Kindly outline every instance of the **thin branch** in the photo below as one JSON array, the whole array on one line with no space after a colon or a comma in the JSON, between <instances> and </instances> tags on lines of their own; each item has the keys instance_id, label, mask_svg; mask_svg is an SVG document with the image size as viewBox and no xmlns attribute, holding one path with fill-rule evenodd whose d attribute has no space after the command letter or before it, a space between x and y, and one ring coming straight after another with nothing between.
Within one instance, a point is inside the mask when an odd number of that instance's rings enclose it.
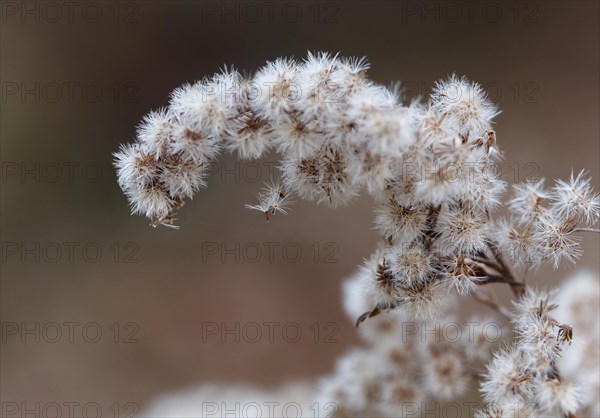
<instances>
[{"instance_id":1,"label":"thin branch","mask_svg":"<svg viewBox=\"0 0 600 418\"><path fill-rule=\"evenodd\" d=\"M377 316L382 313L388 311L395 309L399 305L381 304L377 304L375 308L370 311L366 312L359 316L359 317L354 325L358 328L362 322L363 322L367 319L372 317Z\"/></svg>"},{"instance_id":2,"label":"thin branch","mask_svg":"<svg viewBox=\"0 0 600 418\"><path fill-rule=\"evenodd\" d=\"M487 278L479 282L482 285L492 283L503 283L508 284L512 286L522 286L522 283L510 279L510 278L500 275L491 274L487 274Z\"/></svg>"},{"instance_id":3,"label":"thin branch","mask_svg":"<svg viewBox=\"0 0 600 418\"><path fill-rule=\"evenodd\" d=\"M509 267L504 260L500 251L496 243L491 241L487 242L488 247L491 251L495 258L501 268L501 273L505 276L505 280L497 281L510 284L511 289L516 296L519 296L523 294L525 290L525 285L521 281L517 280L511 269Z\"/></svg>"},{"instance_id":4,"label":"thin branch","mask_svg":"<svg viewBox=\"0 0 600 418\"><path fill-rule=\"evenodd\" d=\"M494 261L487 258L482 257L473 255L469 255L468 258L469 259L477 263L479 263L492 268L499 272L501 271L501 267Z\"/></svg>"},{"instance_id":5,"label":"thin branch","mask_svg":"<svg viewBox=\"0 0 600 418\"><path fill-rule=\"evenodd\" d=\"M577 227L571 231L572 233L577 232L585 232L600 233L600 229L596 228L586 227Z\"/></svg>"}]
</instances>

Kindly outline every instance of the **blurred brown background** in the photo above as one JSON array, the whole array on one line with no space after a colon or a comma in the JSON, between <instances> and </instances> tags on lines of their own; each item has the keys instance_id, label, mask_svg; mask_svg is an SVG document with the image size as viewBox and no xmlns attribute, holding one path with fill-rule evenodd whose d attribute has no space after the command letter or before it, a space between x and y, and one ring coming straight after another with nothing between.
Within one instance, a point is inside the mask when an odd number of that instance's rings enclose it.
<instances>
[{"instance_id":1,"label":"blurred brown background","mask_svg":"<svg viewBox=\"0 0 600 418\"><path fill-rule=\"evenodd\" d=\"M244 209L271 172L273 156L257 163L237 163L228 155L218 164L207 188L179 213L180 231L149 227L145 218L131 217L111 166L111 153L134 137L136 123L150 110L167 104L169 92L182 83L210 75L226 63L250 71L279 56L304 57L307 50L339 52L345 56L367 56L372 66L370 77L380 83L404 82L406 99L428 92L434 81L455 71L485 85L503 112L497 119L498 141L506 156L503 175L510 183L527 177L566 178L572 170L589 169L596 191L600 186L599 103L599 3L595 1L503 1L499 2L331 1L236 2L198 1L65 2L9 1L2 2L1 44L2 276L0 284L2 328L0 394L4 408L14 402L35 410L35 403L59 402L97 403L107 417L130 401L142 409L155 395L204 382L249 382L271 387L292 379L308 379L330 371L335 358L359 340L341 309L340 283L375 248L370 199L363 197L352 206L335 211L309 203L296 203L291 212L266 224L261 216ZM223 324L230 329L259 323L264 334L253 344L254 329L247 328L240 341L206 332ZM586 235L581 266L599 271L599 237ZM557 271L544 267L538 272L535 283L556 283L572 271L566 267ZM283 333L284 325L295 323L303 332L298 342L292 342L295 328ZM272 342L267 338L268 322L277 322Z\"/></svg>"}]
</instances>

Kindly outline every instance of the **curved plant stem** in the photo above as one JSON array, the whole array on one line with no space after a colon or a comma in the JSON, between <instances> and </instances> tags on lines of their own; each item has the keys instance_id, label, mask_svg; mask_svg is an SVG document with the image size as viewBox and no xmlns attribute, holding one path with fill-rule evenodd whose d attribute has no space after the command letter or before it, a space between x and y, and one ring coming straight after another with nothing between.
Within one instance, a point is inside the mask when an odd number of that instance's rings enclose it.
<instances>
[{"instance_id":1,"label":"curved plant stem","mask_svg":"<svg viewBox=\"0 0 600 418\"><path fill-rule=\"evenodd\" d=\"M573 229L572 233L573 232L585 232L600 233L600 229L596 228L586 227L580 227Z\"/></svg>"}]
</instances>

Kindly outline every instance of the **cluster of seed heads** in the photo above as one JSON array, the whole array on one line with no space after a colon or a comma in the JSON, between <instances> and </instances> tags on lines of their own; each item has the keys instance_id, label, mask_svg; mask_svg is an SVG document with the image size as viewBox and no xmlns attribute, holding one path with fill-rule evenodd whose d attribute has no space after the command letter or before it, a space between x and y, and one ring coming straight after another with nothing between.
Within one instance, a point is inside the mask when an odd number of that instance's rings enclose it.
<instances>
[{"instance_id":1,"label":"cluster of seed heads","mask_svg":"<svg viewBox=\"0 0 600 418\"><path fill-rule=\"evenodd\" d=\"M367 66L365 59L347 59L326 54L309 54L305 60L277 59L247 77L232 68L174 90L168 107L148 113L138 128L136 142L124 146L114 155L119 184L128 198L133 213L148 216L154 225L173 226L174 214L205 185L210 166L223 151L234 153L241 159L256 159L275 151L280 156L280 177L258 194L258 204L245 206L263 213L266 219L287 211L293 198L306 199L334 207L348 204L362 192L370 194L375 202L375 223L382 236L381 244L356 275L362 292L371 302L358 317L358 323L387 311L400 310L416 320L430 320L439 316L451 294L475 294L487 283L508 283L517 297L519 313L516 320L539 324L535 355L525 349L503 351L495 356L487 379L482 386L487 401L518 402L552 397L548 382L560 381L555 359L571 334L566 325L558 324L548 315L553 305L545 305L533 314L534 304L547 297L530 292L513 272L513 267L533 268L548 260L556 267L564 260L573 263L581 255L577 232L593 231L600 212L600 196L594 192L584 170L546 190L543 180L513 185L513 196L506 202L502 200L506 185L494 168L501 157L492 124L498 110L478 84L453 75L436 83L428 99L401 104L397 90L376 84L366 77ZM459 355L454 360L436 354L446 371L465 359ZM508 205L509 217L495 220L493 213L500 205ZM467 372L461 368L459 374L437 377L458 383ZM556 406L565 413L571 411L574 401ZM452 396L462 391L458 389L446 391ZM503 398L505 392L515 396Z\"/></svg>"}]
</instances>

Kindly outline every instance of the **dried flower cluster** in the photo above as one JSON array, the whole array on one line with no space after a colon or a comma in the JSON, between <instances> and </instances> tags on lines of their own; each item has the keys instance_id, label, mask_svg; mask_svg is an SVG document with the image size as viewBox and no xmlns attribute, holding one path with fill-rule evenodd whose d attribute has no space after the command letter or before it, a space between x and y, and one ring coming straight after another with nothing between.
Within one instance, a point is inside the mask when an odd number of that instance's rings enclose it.
<instances>
[{"instance_id":1,"label":"dried flower cluster","mask_svg":"<svg viewBox=\"0 0 600 418\"><path fill-rule=\"evenodd\" d=\"M396 310L386 315L378 316L360 326L359 332L367 344L367 348L355 348L339 359L334 374L321 380L317 393L317 402L322 405L330 402L336 405L336 417L356 417L423 416L435 414L435 407L430 403L456 400L466 393L485 362L491 358L492 352L506 331L502 325L490 318L473 318L460 322L449 315L437 321L415 321L405 311ZM344 306L349 317L354 318L373 304L373 298L365 294L360 274L349 279L344 286ZM465 407L460 415L467 415L469 411Z\"/></svg>"},{"instance_id":2,"label":"dried flower cluster","mask_svg":"<svg viewBox=\"0 0 600 418\"><path fill-rule=\"evenodd\" d=\"M600 286L597 273L582 271L571 277L561 286L557 299L559 307L556 312L555 316L560 323L568 324L573 328L573 343L557 360L557 365L564 379L567 379L577 385L578 391L578 399L582 404L577 412L579 416L600 416Z\"/></svg>"},{"instance_id":3,"label":"dried flower cluster","mask_svg":"<svg viewBox=\"0 0 600 418\"><path fill-rule=\"evenodd\" d=\"M519 184L514 186L514 196L509 202L511 220L499 220L496 231L496 238L504 250L511 255L514 261L519 264L537 265L541 260L551 260L557 268L563 259L573 264L582 253L575 233L584 231L597 221L600 209L600 200L597 194L594 194L589 180L584 177L585 172L581 171L576 177L572 173L569 181L558 180L552 190L544 190L544 180L542 179L534 183Z\"/></svg>"},{"instance_id":4,"label":"dried flower cluster","mask_svg":"<svg viewBox=\"0 0 600 418\"><path fill-rule=\"evenodd\" d=\"M515 302L513 310L504 313L511 322L515 337L512 343L506 328L493 319L473 318L461 324L446 314L443 320L415 323L402 311L396 310L385 316L379 316L365 323L359 330L369 345L366 349L355 349L340 359L333 375L323 379L317 393L317 399L322 405L332 401L337 407L338 416L416 416L443 415L442 409L431 404L436 400L457 400L467 390L471 381L482 377L480 389L488 406L481 410L472 410L472 404L466 402L453 405L460 416L474 415L480 418L523 417L561 417L582 416L600 416L600 330L598 321L600 313L600 286L595 274L583 272L566 281L559 293L527 289ZM344 300L347 313L352 319L373 302L363 291L359 275L348 280L344 286ZM501 340L506 346L492 354ZM486 362L486 372L479 369ZM457 300L452 298L451 303L456 305Z\"/></svg>"},{"instance_id":5,"label":"dried flower cluster","mask_svg":"<svg viewBox=\"0 0 600 418\"><path fill-rule=\"evenodd\" d=\"M250 387L205 385L158 398L144 411L143 416L152 417L244 416L251 417L300 416L323 417L391 417L474 416L478 418L555 417L571 416L584 417L600 417L600 331L598 320L600 313L600 285L594 273L580 272L565 281L559 292L527 291L509 313L517 337L511 345L497 350L511 336L507 321L498 324L498 319L475 317L465 321L458 321L449 316L439 321L414 321L399 309L366 322L358 330L367 348L353 348L339 359L333 373L314 382L300 382L283 386L280 390L269 392ZM374 301L363 291L359 274L344 282L344 309L352 320ZM469 401L457 402L483 374L481 390L488 405L482 408ZM481 369L488 362L487 371ZM452 303L460 302L453 297Z\"/></svg>"},{"instance_id":6,"label":"dried flower cluster","mask_svg":"<svg viewBox=\"0 0 600 418\"><path fill-rule=\"evenodd\" d=\"M431 324L456 295L470 295L510 318L518 335L514 344L494 355L481 386L491 416L505 416L507 405L534 404L536 413L571 415L586 403L578 390L563 379L558 364L564 350L571 347L572 325L559 323L553 316L557 307L549 293L531 291L513 272L513 267L535 268L547 260L556 268L564 260L573 264L581 254L577 233L592 231L600 213L600 201L584 171L545 190L543 180L515 185L512 198L507 202L510 217L494 221L492 214L501 204L506 184L500 178L496 163L501 155L491 121L499 112L479 85L455 76L436 83L428 101L400 104L396 91L371 82L366 76L366 61L312 53L302 62L280 58L247 77L232 69L174 90L168 108L149 113L138 128L137 142L123 146L114 156L120 185L130 201L132 212L150 217L154 225L172 226L174 212L204 186L209 167L223 149L237 154L240 159L260 158L273 149L281 156L281 182L270 184L258 195L259 204L246 206L263 213L267 220L278 212L286 213L292 198L307 199L336 207L350 202L364 190L375 200L375 222L383 241L351 282L363 299L354 296L351 309L359 324L369 318L369 327L383 316L389 329L409 319ZM392 413L400 402L428 397L449 398L462 394L473 373L466 367L471 353L482 359L486 357L470 344L448 344L441 342L416 349L419 358L401 363L412 343L385 338L377 332L367 339L374 347L354 352L340 361L336 376L324 384L323 394L329 393L349 414ZM510 313L480 291L487 283L507 283L515 294L515 312Z\"/></svg>"},{"instance_id":7,"label":"dried flower cluster","mask_svg":"<svg viewBox=\"0 0 600 418\"><path fill-rule=\"evenodd\" d=\"M564 348L572 343L573 331L571 326L559 323L552 315L558 307L551 293L528 289L515 303L515 311L511 318L518 336L512 346L496 353L493 360L489 363L486 375L481 385L481 391L486 401L492 405L488 410L477 414L482 417L504 416L508 414L527 414L541 416L571 416L581 405L579 388L562 377L557 362Z\"/></svg>"}]
</instances>

